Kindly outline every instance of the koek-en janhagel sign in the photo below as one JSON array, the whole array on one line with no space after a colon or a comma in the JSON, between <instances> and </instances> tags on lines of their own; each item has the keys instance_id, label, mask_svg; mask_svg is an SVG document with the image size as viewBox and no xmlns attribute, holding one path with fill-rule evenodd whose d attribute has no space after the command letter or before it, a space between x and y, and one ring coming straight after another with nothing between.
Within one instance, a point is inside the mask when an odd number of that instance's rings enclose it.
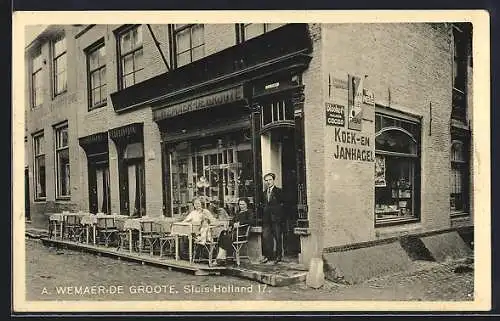
<instances>
[{"instance_id":1,"label":"koek-en janhagel sign","mask_svg":"<svg viewBox=\"0 0 500 321\"><path fill-rule=\"evenodd\" d=\"M339 104L325 103L326 121L326 125L333 126L339 126L344 127L345 125L345 107Z\"/></svg>"},{"instance_id":2,"label":"koek-en janhagel sign","mask_svg":"<svg viewBox=\"0 0 500 321\"><path fill-rule=\"evenodd\" d=\"M338 144L336 144L336 149L333 155L335 159L339 159L359 161L374 162L374 151L371 149L369 149L370 145L370 138L357 132L346 130L339 128L334 128L334 142Z\"/></svg>"}]
</instances>

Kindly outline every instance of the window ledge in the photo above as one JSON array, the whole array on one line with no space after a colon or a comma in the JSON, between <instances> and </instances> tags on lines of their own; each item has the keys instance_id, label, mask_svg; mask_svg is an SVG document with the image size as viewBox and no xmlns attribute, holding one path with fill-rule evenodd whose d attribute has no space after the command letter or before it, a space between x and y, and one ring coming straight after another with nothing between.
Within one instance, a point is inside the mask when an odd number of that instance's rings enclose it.
<instances>
[{"instance_id":1,"label":"window ledge","mask_svg":"<svg viewBox=\"0 0 500 321\"><path fill-rule=\"evenodd\" d=\"M421 222L419 218L396 218L394 219L390 219L380 220L375 222L375 227L381 227L397 225L401 225L415 223Z\"/></svg>"},{"instance_id":2,"label":"window ledge","mask_svg":"<svg viewBox=\"0 0 500 321\"><path fill-rule=\"evenodd\" d=\"M101 110L101 108L107 106L107 102L106 102L93 106L89 106L88 111L89 113L97 110Z\"/></svg>"},{"instance_id":3,"label":"window ledge","mask_svg":"<svg viewBox=\"0 0 500 321\"><path fill-rule=\"evenodd\" d=\"M56 201L69 201L71 200L71 196L60 196L56 198Z\"/></svg>"},{"instance_id":4,"label":"window ledge","mask_svg":"<svg viewBox=\"0 0 500 321\"><path fill-rule=\"evenodd\" d=\"M56 94L56 93L54 94L53 99L54 100L55 100L59 98L68 92L67 88L66 90L63 91Z\"/></svg>"},{"instance_id":5,"label":"window ledge","mask_svg":"<svg viewBox=\"0 0 500 321\"><path fill-rule=\"evenodd\" d=\"M34 203L44 203L46 202L46 198L36 198L38 199L34 199Z\"/></svg>"},{"instance_id":6,"label":"window ledge","mask_svg":"<svg viewBox=\"0 0 500 321\"><path fill-rule=\"evenodd\" d=\"M450 218L458 218L469 217L470 215L470 213L465 211L451 211L450 214Z\"/></svg>"}]
</instances>

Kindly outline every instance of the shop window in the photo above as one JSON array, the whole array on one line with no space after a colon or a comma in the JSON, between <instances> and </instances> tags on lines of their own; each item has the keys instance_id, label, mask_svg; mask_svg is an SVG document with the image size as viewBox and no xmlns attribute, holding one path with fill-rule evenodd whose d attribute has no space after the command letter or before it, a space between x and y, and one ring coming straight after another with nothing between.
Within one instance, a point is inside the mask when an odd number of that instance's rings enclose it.
<instances>
[{"instance_id":1,"label":"shop window","mask_svg":"<svg viewBox=\"0 0 500 321\"><path fill-rule=\"evenodd\" d=\"M271 124L286 121L294 121L294 113L293 106L292 102L288 99L281 99L277 100L273 100L262 104L261 126L264 127Z\"/></svg>"},{"instance_id":2,"label":"shop window","mask_svg":"<svg viewBox=\"0 0 500 321\"><path fill-rule=\"evenodd\" d=\"M120 89L124 89L133 85L143 80L143 71L144 67L143 56L143 44L142 25L136 25L123 31L118 34L118 44L120 58L119 63L119 85Z\"/></svg>"},{"instance_id":3,"label":"shop window","mask_svg":"<svg viewBox=\"0 0 500 321\"><path fill-rule=\"evenodd\" d=\"M204 24L175 24L173 27L173 34L175 53L175 64L177 67L181 67L204 57L205 55Z\"/></svg>"},{"instance_id":4,"label":"shop window","mask_svg":"<svg viewBox=\"0 0 500 321\"><path fill-rule=\"evenodd\" d=\"M103 40L96 45L87 52L87 56L88 98L89 110L104 106L106 103L107 98L106 81L106 52Z\"/></svg>"},{"instance_id":5,"label":"shop window","mask_svg":"<svg viewBox=\"0 0 500 321\"><path fill-rule=\"evenodd\" d=\"M451 149L451 162L450 185L450 207L452 215L461 214L468 212L468 198L469 192L468 183L469 169L467 159L468 159L465 144L461 141L456 140L452 142Z\"/></svg>"},{"instance_id":6,"label":"shop window","mask_svg":"<svg viewBox=\"0 0 500 321\"><path fill-rule=\"evenodd\" d=\"M284 25L283 23L248 23L244 24L240 24L240 37L241 41L245 41L256 37L270 31L278 28Z\"/></svg>"},{"instance_id":7,"label":"shop window","mask_svg":"<svg viewBox=\"0 0 500 321\"><path fill-rule=\"evenodd\" d=\"M66 49L66 39L64 35L61 35L53 41L52 51L53 53L53 73L54 93L54 97L63 93L67 90L67 72Z\"/></svg>"},{"instance_id":8,"label":"shop window","mask_svg":"<svg viewBox=\"0 0 500 321\"><path fill-rule=\"evenodd\" d=\"M45 154L44 150L45 148L44 134L43 133L33 136L34 164L34 182L35 200L41 200L45 199L46 195L46 177Z\"/></svg>"},{"instance_id":9,"label":"shop window","mask_svg":"<svg viewBox=\"0 0 500 321\"><path fill-rule=\"evenodd\" d=\"M55 129L55 136L56 170L56 196L59 198L65 198L70 196L70 163L69 158L68 135L68 127L66 123L65 125L57 126Z\"/></svg>"},{"instance_id":10,"label":"shop window","mask_svg":"<svg viewBox=\"0 0 500 321\"><path fill-rule=\"evenodd\" d=\"M252 203L254 194L253 167L251 144L242 140L227 138L214 138L207 141L183 142L169 147L168 156L170 171L170 216L181 216L190 211L191 201L195 196L201 197L205 205L215 201L230 213L234 213L239 197L249 197Z\"/></svg>"},{"instance_id":11,"label":"shop window","mask_svg":"<svg viewBox=\"0 0 500 321\"><path fill-rule=\"evenodd\" d=\"M383 115L376 115L376 133L375 146L376 150L375 167L375 223L380 224L397 222L414 221L419 219L420 182L419 133L420 128L418 123L411 121Z\"/></svg>"},{"instance_id":12,"label":"shop window","mask_svg":"<svg viewBox=\"0 0 500 321\"><path fill-rule=\"evenodd\" d=\"M31 101L32 107L37 107L43 103L43 92L42 69L42 58L41 49L39 46L33 55L31 62Z\"/></svg>"}]
</instances>

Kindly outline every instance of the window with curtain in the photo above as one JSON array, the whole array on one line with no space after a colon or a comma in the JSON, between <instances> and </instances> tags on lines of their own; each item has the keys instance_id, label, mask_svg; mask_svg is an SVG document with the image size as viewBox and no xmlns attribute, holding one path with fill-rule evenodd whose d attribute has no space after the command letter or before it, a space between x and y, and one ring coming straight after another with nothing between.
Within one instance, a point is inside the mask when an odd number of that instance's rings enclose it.
<instances>
[{"instance_id":1,"label":"window with curtain","mask_svg":"<svg viewBox=\"0 0 500 321\"><path fill-rule=\"evenodd\" d=\"M55 136L56 170L56 197L61 198L70 197L70 163L69 156L68 133L68 128L67 124L65 124L55 128Z\"/></svg>"},{"instance_id":2,"label":"window with curtain","mask_svg":"<svg viewBox=\"0 0 500 321\"><path fill-rule=\"evenodd\" d=\"M420 137L420 124L412 121L385 115L376 114L376 131L375 146L376 150L375 165L375 224L394 222L414 221L419 218L420 180L420 157L419 153Z\"/></svg>"},{"instance_id":3,"label":"window with curtain","mask_svg":"<svg viewBox=\"0 0 500 321\"><path fill-rule=\"evenodd\" d=\"M202 58L205 56L204 24L175 24L173 27L173 35L175 51L175 58L176 66L180 67Z\"/></svg>"},{"instance_id":4,"label":"window with curtain","mask_svg":"<svg viewBox=\"0 0 500 321\"><path fill-rule=\"evenodd\" d=\"M53 70L54 96L64 93L67 89L67 75L66 46L66 40L65 35L61 35L53 41Z\"/></svg>"},{"instance_id":5,"label":"window with curtain","mask_svg":"<svg viewBox=\"0 0 500 321\"><path fill-rule=\"evenodd\" d=\"M468 177L469 167L468 167L466 146L462 141L456 140L452 142L451 149L451 161L450 184L450 207L452 214L458 214L468 212L468 196L469 192L468 181Z\"/></svg>"},{"instance_id":6,"label":"window with curtain","mask_svg":"<svg viewBox=\"0 0 500 321\"><path fill-rule=\"evenodd\" d=\"M89 110L101 107L105 105L107 100L106 79L106 51L104 42L101 42L87 52L87 56L88 96Z\"/></svg>"},{"instance_id":7,"label":"window with curtain","mask_svg":"<svg viewBox=\"0 0 500 321\"><path fill-rule=\"evenodd\" d=\"M143 43L142 26L138 25L118 34L119 49L120 55L119 66L120 72L119 85L120 89L124 89L133 85L143 80L143 71L144 67L143 56Z\"/></svg>"},{"instance_id":8,"label":"window with curtain","mask_svg":"<svg viewBox=\"0 0 500 321\"><path fill-rule=\"evenodd\" d=\"M42 58L41 49L39 46L32 56L31 65L31 103L32 107L37 107L43 103L43 92L42 69L42 65L43 63Z\"/></svg>"},{"instance_id":9,"label":"window with curtain","mask_svg":"<svg viewBox=\"0 0 500 321\"><path fill-rule=\"evenodd\" d=\"M45 142L43 132L33 137L34 163L34 180L35 200L41 200L45 199L46 195L46 174L44 146Z\"/></svg>"}]
</instances>

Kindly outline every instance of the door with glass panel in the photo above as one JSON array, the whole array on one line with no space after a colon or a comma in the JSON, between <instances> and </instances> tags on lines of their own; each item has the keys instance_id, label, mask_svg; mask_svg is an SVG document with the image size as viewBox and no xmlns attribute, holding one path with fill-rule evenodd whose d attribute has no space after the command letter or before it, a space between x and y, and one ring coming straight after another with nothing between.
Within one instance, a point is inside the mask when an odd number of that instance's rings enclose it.
<instances>
[{"instance_id":1,"label":"door with glass panel","mask_svg":"<svg viewBox=\"0 0 500 321\"><path fill-rule=\"evenodd\" d=\"M110 204L111 200L110 195L110 189L109 166L107 162L105 163L97 163L90 166L91 175L89 200L90 202L90 212L95 213L110 213Z\"/></svg>"}]
</instances>

